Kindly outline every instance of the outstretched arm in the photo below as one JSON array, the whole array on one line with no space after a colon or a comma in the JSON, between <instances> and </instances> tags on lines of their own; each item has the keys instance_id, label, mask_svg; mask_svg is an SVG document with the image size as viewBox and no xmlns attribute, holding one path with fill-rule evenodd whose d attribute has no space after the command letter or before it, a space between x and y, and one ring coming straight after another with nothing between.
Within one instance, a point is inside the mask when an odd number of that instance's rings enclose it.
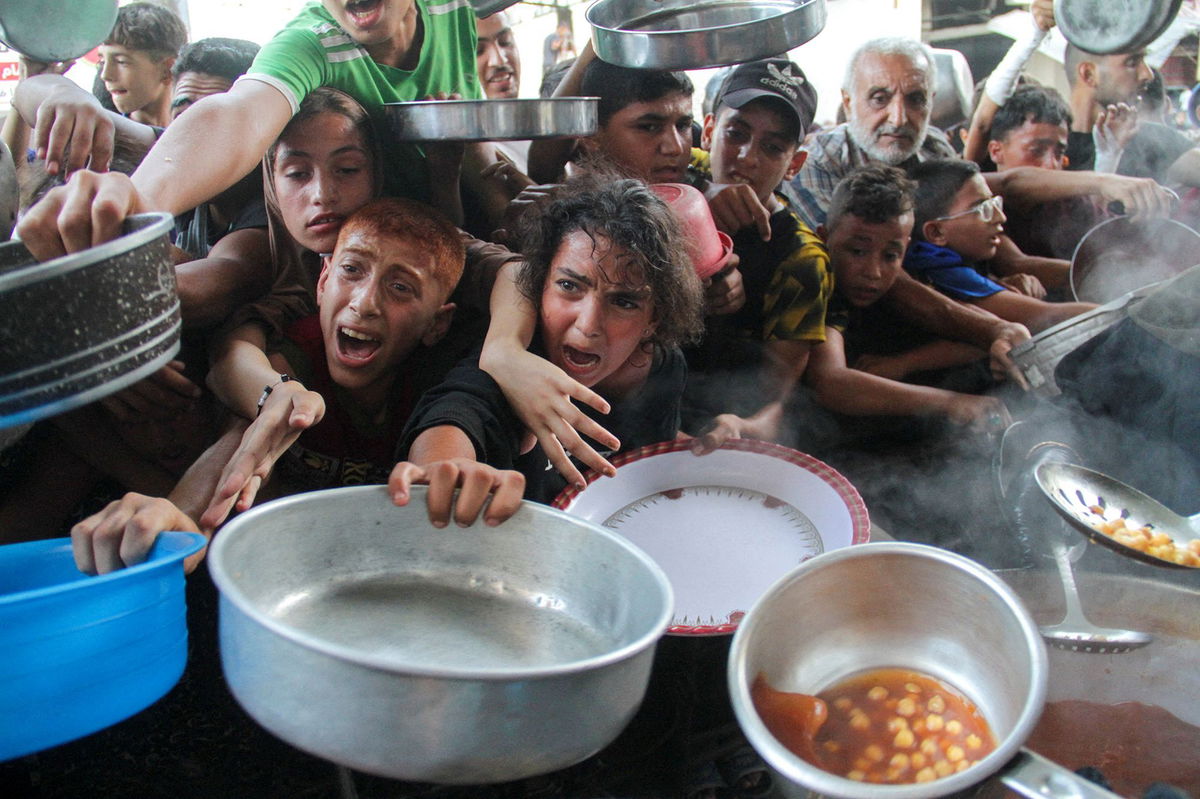
<instances>
[{"instance_id":1,"label":"outstretched arm","mask_svg":"<svg viewBox=\"0 0 1200 799\"><path fill-rule=\"evenodd\" d=\"M291 106L280 91L261 81L243 80L228 92L205 97L172 124L144 159L130 181L122 175L78 171L66 186L52 191L29 211L18 227L19 234L39 260L77 251L118 236L124 219L134 213L156 210L176 215L210 199L251 172L291 117Z\"/></svg>"},{"instance_id":2,"label":"outstretched arm","mask_svg":"<svg viewBox=\"0 0 1200 799\"><path fill-rule=\"evenodd\" d=\"M1085 171L1044 169L1037 167L1018 167L1004 171L984 174L985 180L994 193L1003 195L1006 203L1012 203L1015 207L1029 209L1048 202L1076 197L1093 197L1106 204L1120 203L1124 212L1132 216L1135 220L1169 215L1175 208L1179 197L1172 191L1149 178L1139 178Z\"/></svg>"},{"instance_id":3,"label":"outstretched arm","mask_svg":"<svg viewBox=\"0 0 1200 799\"><path fill-rule=\"evenodd\" d=\"M1014 93L1022 71L1054 23L1053 14L1053 0L1034 0L1031 12L1032 23L1024 33L1016 38L1009 50L986 80L984 88L971 120L963 154L964 159L982 163L987 153L987 146L993 119L996 113Z\"/></svg>"},{"instance_id":4,"label":"outstretched arm","mask_svg":"<svg viewBox=\"0 0 1200 799\"><path fill-rule=\"evenodd\" d=\"M825 342L813 348L806 380L813 390L819 403L830 410L847 415L895 415L904 416L941 415L953 422L982 432L1004 430L1012 421L1003 403L995 398L961 393L899 382L847 367L842 336L837 330L829 330Z\"/></svg>"},{"instance_id":5,"label":"outstretched arm","mask_svg":"<svg viewBox=\"0 0 1200 799\"><path fill-rule=\"evenodd\" d=\"M1029 330L1022 325L1006 321L980 308L956 302L903 272L883 299L905 318L933 334L953 340L971 343L990 353L992 374L999 379L1006 376L1027 390L1028 385L1019 369L1009 356L1012 347L1031 338Z\"/></svg>"},{"instance_id":6,"label":"outstretched arm","mask_svg":"<svg viewBox=\"0 0 1200 799\"><path fill-rule=\"evenodd\" d=\"M153 208L176 214L204 203L252 171L292 117L291 105L278 89L258 80L241 80L225 93L210 95L193 105L168 128L133 176L135 186Z\"/></svg>"}]
</instances>

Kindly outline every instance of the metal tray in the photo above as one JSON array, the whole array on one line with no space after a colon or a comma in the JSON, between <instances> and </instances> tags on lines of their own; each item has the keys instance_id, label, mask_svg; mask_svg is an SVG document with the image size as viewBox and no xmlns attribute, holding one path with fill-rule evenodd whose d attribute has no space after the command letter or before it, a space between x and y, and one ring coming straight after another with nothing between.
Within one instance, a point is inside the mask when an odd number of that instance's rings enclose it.
<instances>
[{"instance_id":1,"label":"metal tray","mask_svg":"<svg viewBox=\"0 0 1200 799\"><path fill-rule=\"evenodd\" d=\"M385 104L392 131L398 140L409 142L442 141L502 141L590 136L596 132L598 97L564 97L548 99L501 99L416 101Z\"/></svg>"},{"instance_id":2,"label":"metal tray","mask_svg":"<svg viewBox=\"0 0 1200 799\"><path fill-rule=\"evenodd\" d=\"M685 70L736 64L782 54L808 41L821 32L826 22L825 0L640 0L600 0L587 9L586 18L591 25L593 48L602 60L625 67Z\"/></svg>"}]
</instances>

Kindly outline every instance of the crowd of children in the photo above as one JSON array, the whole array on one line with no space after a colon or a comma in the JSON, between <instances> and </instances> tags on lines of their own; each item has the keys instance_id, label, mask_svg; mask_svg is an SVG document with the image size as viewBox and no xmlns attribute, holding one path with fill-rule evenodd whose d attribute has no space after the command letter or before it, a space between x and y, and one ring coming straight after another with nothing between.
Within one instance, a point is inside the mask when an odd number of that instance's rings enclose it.
<instances>
[{"instance_id":1,"label":"crowd of children","mask_svg":"<svg viewBox=\"0 0 1200 799\"><path fill-rule=\"evenodd\" d=\"M80 569L99 574L138 563L162 528L216 532L227 517L268 497L340 485L387 483L396 504L407 504L412 483L430 483L428 514L435 525L503 522L525 498L545 503L589 469L611 475L611 454L678 437L693 437L698 457L736 436L773 441L818 452L911 433L966 436L1003 430L1013 418L996 385L1022 381L1007 352L1031 335L1093 307L1064 300L1066 261L1061 236L1046 247L1040 208L1099 219L1114 200L1135 216L1168 213L1175 200L1157 180L1188 179L1193 151L1170 139L1169 163L1151 177L1063 171L1072 113L1048 88L1008 85L987 93L964 160L929 122L935 69L927 46L901 38L865 42L851 57L842 92L846 122L822 131L815 126L817 93L799 65L783 55L736 66L724 75L705 116L693 117L693 85L686 73L625 68L603 62L586 44L548 95L599 97L597 132L577 140L412 146L389 136L383 104L402 100L517 96L521 70L504 12L476 21L470 4L448 0L325 0L310 4L263 49L237 39L210 39L186 44L182 22L160 6L134 2L121 8L98 73L112 106L59 75L61 65L28 65L3 134L23 189L17 233L37 258L52 258L115 237L128 214L157 209L179 215L174 252L185 334L181 357L148 380L91 406L42 423L0 461L9 477L0 496L0 542L71 532ZM698 277L671 207L648 184L686 183L704 192L716 227L733 238L733 258L717 275ZM1083 53L1067 65L1095 84L1106 63ZM751 768L727 786L749 797L765 776ZM91 515L82 510L99 489L126 495ZM1048 1L1036 0L1034 19L1045 29Z\"/></svg>"}]
</instances>

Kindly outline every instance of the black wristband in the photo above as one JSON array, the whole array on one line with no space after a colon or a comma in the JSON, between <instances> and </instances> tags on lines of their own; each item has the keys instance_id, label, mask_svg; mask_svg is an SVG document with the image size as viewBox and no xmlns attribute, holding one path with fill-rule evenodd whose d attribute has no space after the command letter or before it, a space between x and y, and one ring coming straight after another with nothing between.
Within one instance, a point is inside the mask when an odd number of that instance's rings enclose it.
<instances>
[{"instance_id":1,"label":"black wristband","mask_svg":"<svg viewBox=\"0 0 1200 799\"><path fill-rule=\"evenodd\" d=\"M278 385L294 380L289 374L281 373L278 382L274 384L265 386L257 402L257 406L256 417L260 414L263 407L269 396Z\"/></svg>"}]
</instances>

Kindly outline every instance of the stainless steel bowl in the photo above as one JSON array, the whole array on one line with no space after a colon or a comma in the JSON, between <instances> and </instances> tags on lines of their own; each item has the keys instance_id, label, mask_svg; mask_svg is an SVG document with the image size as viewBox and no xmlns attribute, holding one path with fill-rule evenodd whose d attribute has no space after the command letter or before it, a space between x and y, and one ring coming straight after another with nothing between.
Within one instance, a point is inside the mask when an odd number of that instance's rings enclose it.
<instances>
[{"instance_id":1,"label":"stainless steel bowl","mask_svg":"<svg viewBox=\"0 0 1200 799\"><path fill-rule=\"evenodd\" d=\"M415 101L384 104L393 134L400 141L414 142L431 141L499 141L591 136L597 130L598 97L563 97L540 99L510 99Z\"/></svg>"},{"instance_id":2,"label":"stainless steel bowl","mask_svg":"<svg viewBox=\"0 0 1200 799\"><path fill-rule=\"evenodd\" d=\"M826 796L856 799L921 799L953 793L975 785L1014 757L1038 720L1047 688L1047 654L1037 627L1013 591L987 569L959 555L915 543L871 543L827 553L802 564L768 590L741 623L730 648L729 684L733 708L749 741L779 776L785 792L799 797L810 790ZM991 727L997 742L996 750L967 770L929 783L909 785L868 785L830 774L802 760L779 743L760 720L750 699L750 686L759 672L777 690L815 694L855 674L886 667L910 668L946 681L974 701Z\"/></svg>"},{"instance_id":3,"label":"stainless steel bowl","mask_svg":"<svg viewBox=\"0 0 1200 799\"><path fill-rule=\"evenodd\" d=\"M659 0L599 0L586 10L586 18L592 27L592 45L601 60L625 67L682 70L730 65L780 55L810 40L822 31L826 20L825 0Z\"/></svg>"},{"instance_id":4,"label":"stainless steel bowl","mask_svg":"<svg viewBox=\"0 0 1200 799\"><path fill-rule=\"evenodd\" d=\"M232 692L248 713L271 732L301 749L360 770L401 779L462 784L501 782L564 768L595 753L617 736L640 705L648 682L654 649L670 618L673 597L666 576L645 554L612 532L544 506L527 503L507 522L497 527L436 529L427 521L424 488L416 487L410 506L395 508L382 485L308 493L263 505L235 519L217 535L209 554L211 574L221 593L219 626L222 664Z\"/></svg>"}]
</instances>

